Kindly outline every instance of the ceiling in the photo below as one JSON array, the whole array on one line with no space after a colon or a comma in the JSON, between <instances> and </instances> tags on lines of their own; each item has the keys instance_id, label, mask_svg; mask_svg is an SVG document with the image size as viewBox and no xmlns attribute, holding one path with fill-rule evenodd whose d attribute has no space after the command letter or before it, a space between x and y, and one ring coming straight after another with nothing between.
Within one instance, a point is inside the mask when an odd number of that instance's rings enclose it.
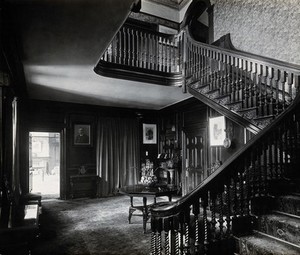
<instances>
[{"instance_id":1,"label":"ceiling","mask_svg":"<svg viewBox=\"0 0 300 255\"><path fill-rule=\"evenodd\" d=\"M97 105L158 110L190 97L190 95L182 93L180 87L170 87L103 77L96 74L93 70L103 52L113 36L126 19L135 0L103 0L99 1L93 0L25 0L21 1L11 0L9 1L14 7L14 18L19 36L20 57L23 64L28 93L29 97L33 99L47 100ZM182 5L182 1L170 0L160 0L164 3ZM179 11L166 5L172 11ZM158 0L154 0L157 5Z\"/></svg>"}]
</instances>

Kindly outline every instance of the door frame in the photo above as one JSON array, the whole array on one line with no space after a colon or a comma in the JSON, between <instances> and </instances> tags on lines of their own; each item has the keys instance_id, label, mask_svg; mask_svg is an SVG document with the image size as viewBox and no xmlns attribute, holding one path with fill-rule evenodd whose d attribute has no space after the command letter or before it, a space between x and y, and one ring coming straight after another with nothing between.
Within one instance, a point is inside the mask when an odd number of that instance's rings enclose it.
<instances>
[{"instance_id":1,"label":"door frame","mask_svg":"<svg viewBox=\"0 0 300 255\"><path fill-rule=\"evenodd\" d=\"M29 128L27 133L27 137L26 142L27 140L26 153L27 157L26 164L26 172L25 176L26 180L26 191L29 192L29 133L32 132L40 132L59 133L60 135L60 175L59 177L60 181L59 185L60 189L59 196L60 199L65 199L66 197L66 170L65 172L66 166L66 128L54 128L56 127L50 128L38 128L34 127L36 128Z\"/></svg>"}]
</instances>

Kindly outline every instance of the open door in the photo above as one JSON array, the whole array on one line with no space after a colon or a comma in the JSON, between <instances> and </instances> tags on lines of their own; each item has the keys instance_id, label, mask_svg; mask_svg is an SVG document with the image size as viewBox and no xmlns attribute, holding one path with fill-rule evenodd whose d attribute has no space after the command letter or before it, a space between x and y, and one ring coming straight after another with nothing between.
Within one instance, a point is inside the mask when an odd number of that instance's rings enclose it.
<instances>
[{"instance_id":1,"label":"open door","mask_svg":"<svg viewBox=\"0 0 300 255\"><path fill-rule=\"evenodd\" d=\"M60 151L61 147L60 142L60 133L50 132L30 132L29 135L29 191L33 193L41 193L43 198L60 198Z\"/></svg>"}]
</instances>

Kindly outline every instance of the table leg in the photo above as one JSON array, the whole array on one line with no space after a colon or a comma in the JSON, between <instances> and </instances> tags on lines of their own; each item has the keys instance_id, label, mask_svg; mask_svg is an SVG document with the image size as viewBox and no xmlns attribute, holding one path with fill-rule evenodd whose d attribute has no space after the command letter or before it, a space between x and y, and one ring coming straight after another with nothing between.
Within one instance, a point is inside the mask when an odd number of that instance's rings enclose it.
<instances>
[{"instance_id":1,"label":"table leg","mask_svg":"<svg viewBox=\"0 0 300 255\"><path fill-rule=\"evenodd\" d=\"M129 225L131 223L131 219L133 212L137 209L133 208L133 197L130 197L130 202L131 206L129 208L129 213L128 217Z\"/></svg>"}]
</instances>

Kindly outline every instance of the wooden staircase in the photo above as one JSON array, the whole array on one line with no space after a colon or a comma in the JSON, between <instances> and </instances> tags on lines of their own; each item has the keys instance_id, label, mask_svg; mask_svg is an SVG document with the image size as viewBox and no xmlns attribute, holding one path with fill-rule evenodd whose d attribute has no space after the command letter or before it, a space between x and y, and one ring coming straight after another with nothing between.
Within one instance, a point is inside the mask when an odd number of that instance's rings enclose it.
<instances>
[{"instance_id":1,"label":"wooden staircase","mask_svg":"<svg viewBox=\"0 0 300 255\"><path fill-rule=\"evenodd\" d=\"M243 148L228 159L214 172L191 192L176 202L157 204L151 211L152 240L151 254L247 254L251 255L278 254L295 255L300 253L299 196L298 181L300 174L297 170L299 164L300 140L300 103L299 86L300 68L281 62L244 53L237 52L195 42L187 33L184 37L186 48L183 73L186 78L183 88L200 100L235 122L257 134Z\"/></svg>"},{"instance_id":2,"label":"wooden staircase","mask_svg":"<svg viewBox=\"0 0 300 255\"><path fill-rule=\"evenodd\" d=\"M189 34L188 30L182 30L178 36L170 37L150 32L145 33L131 26L125 26L117 35L97 66L98 73L107 72L110 68L112 75L118 69L117 76L133 80L158 82L162 85L182 86L183 92L188 92L229 119L256 134L244 147L229 158L191 192L174 203L157 203L151 210L151 254L217 254L225 255L248 254L253 255L278 254L293 255L300 254L300 211L299 196L300 172L298 171L300 146L300 67L295 65L247 53L196 42ZM135 77L129 77L133 71ZM164 80L167 74L168 81Z\"/></svg>"}]
</instances>

